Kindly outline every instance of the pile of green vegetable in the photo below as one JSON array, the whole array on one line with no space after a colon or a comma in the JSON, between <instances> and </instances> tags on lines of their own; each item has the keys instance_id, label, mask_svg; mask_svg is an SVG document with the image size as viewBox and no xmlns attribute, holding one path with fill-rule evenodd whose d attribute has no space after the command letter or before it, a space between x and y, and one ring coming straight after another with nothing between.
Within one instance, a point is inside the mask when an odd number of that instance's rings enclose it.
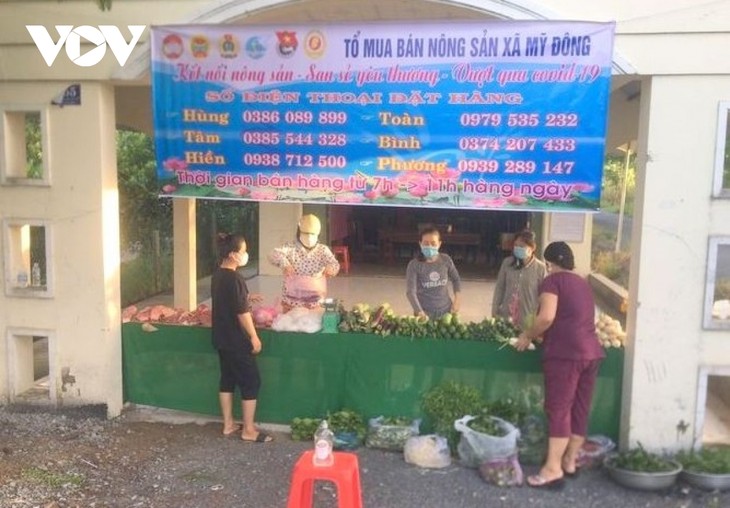
<instances>
[{"instance_id":1,"label":"pile of green vegetable","mask_svg":"<svg viewBox=\"0 0 730 508\"><path fill-rule=\"evenodd\" d=\"M367 304L360 303L356 305L349 311L341 311L340 332L374 333L384 337L392 335L415 338L431 338L457 340L492 341L503 342L518 335L519 331L507 320L500 318L487 318L479 322L461 322L457 314L447 313L439 319L431 320L427 318L410 315L397 316L387 302L374 309Z\"/></svg>"},{"instance_id":2,"label":"pile of green vegetable","mask_svg":"<svg viewBox=\"0 0 730 508\"><path fill-rule=\"evenodd\" d=\"M317 418L294 418L291 423L291 436L294 441L305 441L312 440L315 433L319 426L321 419Z\"/></svg>"},{"instance_id":3,"label":"pile of green vegetable","mask_svg":"<svg viewBox=\"0 0 730 508\"><path fill-rule=\"evenodd\" d=\"M704 448L698 452L681 452L677 454L676 458L682 465L685 470L690 472L699 473L718 474L723 475L730 474L730 449L726 448Z\"/></svg>"},{"instance_id":4,"label":"pile of green vegetable","mask_svg":"<svg viewBox=\"0 0 730 508\"><path fill-rule=\"evenodd\" d=\"M402 451L408 439L419 434L418 422L415 422L412 418L399 417L381 417L370 420L366 443L366 447L396 451Z\"/></svg>"},{"instance_id":5,"label":"pile of green vegetable","mask_svg":"<svg viewBox=\"0 0 730 508\"><path fill-rule=\"evenodd\" d=\"M675 470L675 465L667 459L656 454L647 452L639 442L638 447L616 455L611 460L612 465L617 468L640 472L668 472Z\"/></svg>"}]
</instances>

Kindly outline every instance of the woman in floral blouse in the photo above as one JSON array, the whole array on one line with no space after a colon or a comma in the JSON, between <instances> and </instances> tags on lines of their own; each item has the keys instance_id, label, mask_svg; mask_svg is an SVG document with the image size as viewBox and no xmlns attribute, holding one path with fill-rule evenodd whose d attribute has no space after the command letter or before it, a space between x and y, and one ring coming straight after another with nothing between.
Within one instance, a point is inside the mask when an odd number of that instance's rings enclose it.
<instances>
[{"instance_id":1,"label":"woman in floral blouse","mask_svg":"<svg viewBox=\"0 0 730 508\"><path fill-rule=\"evenodd\" d=\"M318 242L321 226L319 219L315 215L309 214L301 217L297 229L296 240L274 249L269 256L270 262L282 270L284 277L281 302L284 313L295 307L315 308L326 295L327 288L326 277L334 277L339 271L339 263L329 247Z\"/></svg>"}]
</instances>

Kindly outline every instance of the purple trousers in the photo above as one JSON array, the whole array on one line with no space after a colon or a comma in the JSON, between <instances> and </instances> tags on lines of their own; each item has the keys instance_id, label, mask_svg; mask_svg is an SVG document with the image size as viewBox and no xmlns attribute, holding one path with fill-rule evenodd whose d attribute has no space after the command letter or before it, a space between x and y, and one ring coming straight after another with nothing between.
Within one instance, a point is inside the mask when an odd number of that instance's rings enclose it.
<instances>
[{"instance_id":1,"label":"purple trousers","mask_svg":"<svg viewBox=\"0 0 730 508\"><path fill-rule=\"evenodd\" d=\"M545 392L545 402L544 407L548 422L549 437L567 438L572 435L587 436L588 420L594 388L601 360L572 360L548 359L543 361Z\"/></svg>"}]
</instances>

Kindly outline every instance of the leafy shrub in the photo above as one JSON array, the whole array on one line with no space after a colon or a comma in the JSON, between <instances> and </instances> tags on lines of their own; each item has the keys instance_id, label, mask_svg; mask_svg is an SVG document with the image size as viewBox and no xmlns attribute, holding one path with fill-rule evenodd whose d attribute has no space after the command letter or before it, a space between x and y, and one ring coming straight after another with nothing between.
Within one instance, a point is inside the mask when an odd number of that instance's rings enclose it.
<instances>
[{"instance_id":1,"label":"leafy shrub","mask_svg":"<svg viewBox=\"0 0 730 508\"><path fill-rule=\"evenodd\" d=\"M596 253L593 260L593 270L602 274L618 284L626 288L628 287L629 272L631 255L627 252L620 252L607 251Z\"/></svg>"},{"instance_id":2,"label":"leafy shrub","mask_svg":"<svg viewBox=\"0 0 730 508\"><path fill-rule=\"evenodd\" d=\"M429 418L435 432L447 438L452 451L455 450L458 441L459 433L453 428L454 421L466 415L476 415L485 411L486 403L478 389L453 381L447 381L433 388L425 395L422 406L425 413Z\"/></svg>"}]
</instances>

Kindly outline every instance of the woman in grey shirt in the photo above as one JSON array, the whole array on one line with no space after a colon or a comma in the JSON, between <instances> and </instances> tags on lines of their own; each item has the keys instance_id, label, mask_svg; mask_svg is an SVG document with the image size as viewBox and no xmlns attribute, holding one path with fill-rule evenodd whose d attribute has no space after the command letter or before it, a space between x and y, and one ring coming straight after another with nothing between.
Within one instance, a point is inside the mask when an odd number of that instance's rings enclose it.
<instances>
[{"instance_id":1,"label":"woman in grey shirt","mask_svg":"<svg viewBox=\"0 0 730 508\"><path fill-rule=\"evenodd\" d=\"M441 245L441 240L439 231L433 227L422 231L420 243L421 252L417 258L410 261L407 268L407 297L412 306L415 315L426 316L431 319L439 318L449 312L458 312L459 308L460 286L460 277L452 259L448 255L438 252ZM453 301L449 293L448 285L450 281L453 287Z\"/></svg>"},{"instance_id":2,"label":"woman in grey shirt","mask_svg":"<svg viewBox=\"0 0 730 508\"><path fill-rule=\"evenodd\" d=\"M497 278L492 305L492 316L510 319L521 331L530 328L537 312L539 300L538 287L546 275L546 265L534 255L537 247L534 233L528 230L515 234L513 254L504 260L500 268Z\"/></svg>"}]
</instances>

